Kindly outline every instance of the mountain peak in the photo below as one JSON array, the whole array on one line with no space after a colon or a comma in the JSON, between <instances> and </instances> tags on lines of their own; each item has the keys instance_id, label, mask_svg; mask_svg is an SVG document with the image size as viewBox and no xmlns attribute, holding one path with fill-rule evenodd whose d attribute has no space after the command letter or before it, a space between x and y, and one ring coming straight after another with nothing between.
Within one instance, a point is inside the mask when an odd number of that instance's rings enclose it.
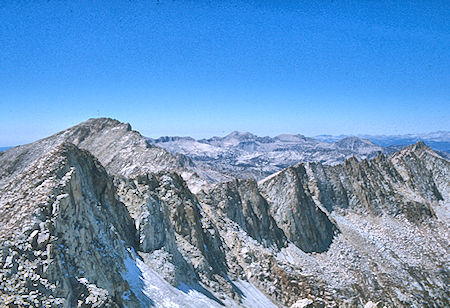
<instances>
[{"instance_id":1,"label":"mountain peak","mask_svg":"<svg viewBox=\"0 0 450 308\"><path fill-rule=\"evenodd\" d=\"M129 123L125 123L121 122L118 120L111 118L101 117L103 118L91 118L86 121L79 124L75 126L88 126L94 128L100 129L118 127L122 127L127 129L127 131L131 131L132 129L131 125Z\"/></svg>"},{"instance_id":2,"label":"mountain peak","mask_svg":"<svg viewBox=\"0 0 450 308\"><path fill-rule=\"evenodd\" d=\"M400 151L399 153L403 154L408 153L414 153L419 154L425 152L437 154L433 150L422 141L420 141L407 147Z\"/></svg>"},{"instance_id":3,"label":"mountain peak","mask_svg":"<svg viewBox=\"0 0 450 308\"><path fill-rule=\"evenodd\" d=\"M280 141L291 142L305 141L306 139L307 138L303 135L299 134L281 134L277 136L273 139L276 139Z\"/></svg>"},{"instance_id":4,"label":"mountain peak","mask_svg":"<svg viewBox=\"0 0 450 308\"><path fill-rule=\"evenodd\" d=\"M342 139L335 143L339 147L349 147L354 148L355 146L359 146L363 145L368 146L376 146L375 144L370 141L371 140L360 138L355 136L351 136Z\"/></svg>"},{"instance_id":5,"label":"mountain peak","mask_svg":"<svg viewBox=\"0 0 450 308\"><path fill-rule=\"evenodd\" d=\"M342 143L349 142L360 142L373 144L370 140L363 138L362 138L355 136L348 136L338 141L337 143L342 142Z\"/></svg>"},{"instance_id":6,"label":"mountain peak","mask_svg":"<svg viewBox=\"0 0 450 308\"><path fill-rule=\"evenodd\" d=\"M256 137L255 135L249 132L246 132L234 131L224 137L224 139L237 139L241 140L252 139Z\"/></svg>"}]
</instances>

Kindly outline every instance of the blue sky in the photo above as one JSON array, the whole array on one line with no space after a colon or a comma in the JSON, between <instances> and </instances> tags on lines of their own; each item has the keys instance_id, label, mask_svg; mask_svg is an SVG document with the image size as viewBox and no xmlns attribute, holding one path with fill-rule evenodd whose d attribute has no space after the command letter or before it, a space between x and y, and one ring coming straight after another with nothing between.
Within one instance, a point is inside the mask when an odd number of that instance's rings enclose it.
<instances>
[{"instance_id":1,"label":"blue sky","mask_svg":"<svg viewBox=\"0 0 450 308\"><path fill-rule=\"evenodd\" d=\"M249 131L261 135L276 135L280 133L301 133L310 136L320 134L397 134L450 130L450 1L280 1L183 1L179 0L141 1L0 1L0 146L15 145L39 139L92 117L108 116L131 123L134 128L151 137L166 135L190 135L197 138L226 134L233 130Z\"/></svg>"}]
</instances>

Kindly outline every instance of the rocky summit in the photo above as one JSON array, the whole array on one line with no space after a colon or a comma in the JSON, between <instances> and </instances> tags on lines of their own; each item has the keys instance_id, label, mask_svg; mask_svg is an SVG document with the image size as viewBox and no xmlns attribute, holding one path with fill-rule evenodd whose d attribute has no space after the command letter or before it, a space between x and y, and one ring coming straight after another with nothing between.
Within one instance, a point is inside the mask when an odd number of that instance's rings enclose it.
<instances>
[{"instance_id":1,"label":"rocky summit","mask_svg":"<svg viewBox=\"0 0 450 308\"><path fill-rule=\"evenodd\" d=\"M299 135L279 135L276 141L236 132L222 139L214 138L204 142L187 139L182 142L197 147L200 156L207 152L203 162L187 153L158 147L160 143L180 144L179 140L149 140L126 124L108 118L92 119L44 139L0 152L0 307L363 307L449 307L449 287L450 162L420 142L393 153L382 151L367 140L347 138L329 146L326 165L323 161L324 145ZM239 148L242 155L263 147L274 149L282 144L291 149L305 143L306 160L294 155L288 160L275 156L284 163L273 170L260 154L249 167L224 168L224 161L232 159L226 150ZM360 153L355 157L346 157L349 152Z\"/></svg>"}]
</instances>

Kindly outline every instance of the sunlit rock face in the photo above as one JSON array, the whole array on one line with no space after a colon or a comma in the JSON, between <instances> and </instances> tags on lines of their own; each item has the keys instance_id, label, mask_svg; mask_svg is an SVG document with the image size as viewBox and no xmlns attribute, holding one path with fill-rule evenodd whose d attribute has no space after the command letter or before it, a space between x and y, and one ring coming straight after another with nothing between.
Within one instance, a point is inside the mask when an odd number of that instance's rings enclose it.
<instances>
[{"instance_id":1,"label":"sunlit rock face","mask_svg":"<svg viewBox=\"0 0 450 308\"><path fill-rule=\"evenodd\" d=\"M313 197L308 187L308 181L306 171L303 165L295 167L290 167L283 171L279 174L261 183L261 189L269 204L270 211L275 220L285 233L289 240L305 252L321 252L326 251L331 243L337 228L322 209L314 203Z\"/></svg>"},{"instance_id":2,"label":"sunlit rock face","mask_svg":"<svg viewBox=\"0 0 450 308\"><path fill-rule=\"evenodd\" d=\"M220 164L210 170L198 166L188 156L174 155L150 144L129 126L114 119L90 119L67 130L31 144L10 149L0 154L0 302L5 305L83 307L305 307L362 307L366 304L391 307L443 307L449 305L447 296L449 241L450 162L420 143L389 155L379 153L370 160L351 158L340 164L331 165L312 162L290 166L258 182L254 179L232 179L221 172ZM210 144L225 143L249 152L257 147L251 134L234 133L225 140L211 140ZM358 148L371 144L348 138L339 147ZM306 137L286 135L277 137L280 142L309 142Z\"/></svg>"}]
</instances>

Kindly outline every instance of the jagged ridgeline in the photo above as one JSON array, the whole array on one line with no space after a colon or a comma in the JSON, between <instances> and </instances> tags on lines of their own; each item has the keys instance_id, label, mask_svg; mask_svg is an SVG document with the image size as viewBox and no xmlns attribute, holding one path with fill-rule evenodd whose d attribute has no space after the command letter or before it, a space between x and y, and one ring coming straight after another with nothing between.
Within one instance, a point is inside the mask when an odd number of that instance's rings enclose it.
<instances>
[{"instance_id":1,"label":"jagged ridgeline","mask_svg":"<svg viewBox=\"0 0 450 308\"><path fill-rule=\"evenodd\" d=\"M450 163L421 142L389 155L380 152L370 160L351 158L340 164L302 163L290 166L263 179L258 177L257 166L252 166L245 179L237 179L220 164L215 168L213 159L202 165L186 155L170 152L154 145L128 125L112 119L92 119L47 138L0 153L0 306L9 307L339 307L449 307L449 241Z\"/></svg>"}]
</instances>

